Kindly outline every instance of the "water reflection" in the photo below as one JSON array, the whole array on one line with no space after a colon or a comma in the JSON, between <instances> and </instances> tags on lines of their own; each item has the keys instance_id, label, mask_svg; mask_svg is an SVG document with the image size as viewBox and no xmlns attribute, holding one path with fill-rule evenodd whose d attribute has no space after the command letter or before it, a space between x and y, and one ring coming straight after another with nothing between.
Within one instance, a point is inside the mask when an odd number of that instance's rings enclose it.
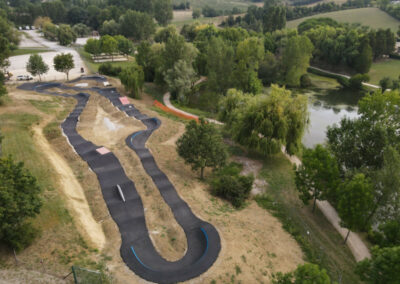
<instances>
[{"instance_id":1,"label":"water reflection","mask_svg":"<svg viewBox=\"0 0 400 284\"><path fill-rule=\"evenodd\" d=\"M357 104L360 98L362 98L363 94L356 91L348 90L344 90L340 88L334 88L332 89L314 89L303 94L308 96L309 102L310 124L304 135L302 142L307 147L313 147L317 144L325 143L326 139L326 135L327 127L339 122L343 117L356 118L357 116Z\"/></svg>"}]
</instances>

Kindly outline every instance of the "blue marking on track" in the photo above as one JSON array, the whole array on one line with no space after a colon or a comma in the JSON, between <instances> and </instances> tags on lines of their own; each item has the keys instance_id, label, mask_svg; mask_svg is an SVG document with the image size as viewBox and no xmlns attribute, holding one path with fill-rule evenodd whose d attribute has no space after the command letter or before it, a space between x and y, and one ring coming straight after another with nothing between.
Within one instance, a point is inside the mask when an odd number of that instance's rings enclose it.
<instances>
[{"instance_id":1,"label":"blue marking on track","mask_svg":"<svg viewBox=\"0 0 400 284\"><path fill-rule=\"evenodd\" d=\"M207 254L209 246L209 242L207 233L206 232L203 228L200 228L204 235L206 239L206 248L203 254L196 262L197 263L201 261L203 257Z\"/></svg>"},{"instance_id":2,"label":"blue marking on track","mask_svg":"<svg viewBox=\"0 0 400 284\"><path fill-rule=\"evenodd\" d=\"M131 249L136 258L142 266L152 271L156 271L152 269L148 266L143 263L137 255L132 245L131 248Z\"/></svg>"},{"instance_id":3,"label":"blue marking on track","mask_svg":"<svg viewBox=\"0 0 400 284\"><path fill-rule=\"evenodd\" d=\"M144 131L139 131L135 133L131 136L131 137L130 141L133 147L133 141L134 137L135 137L139 134L143 132Z\"/></svg>"}]
</instances>

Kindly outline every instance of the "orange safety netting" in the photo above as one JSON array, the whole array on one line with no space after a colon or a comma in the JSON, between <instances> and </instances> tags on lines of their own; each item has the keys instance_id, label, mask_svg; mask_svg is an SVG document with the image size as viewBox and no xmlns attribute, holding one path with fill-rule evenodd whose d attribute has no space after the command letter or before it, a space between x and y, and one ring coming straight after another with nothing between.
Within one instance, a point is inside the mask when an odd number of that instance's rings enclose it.
<instances>
[{"instance_id":1,"label":"orange safety netting","mask_svg":"<svg viewBox=\"0 0 400 284\"><path fill-rule=\"evenodd\" d=\"M159 102L160 101L155 100L153 103L153 105L164 111L172 114L181 118L187 119L190 120L194 120L197 122L199 121L197 116L184 114L184 113L179 112L168 107Z\"/></svg>"}]
</instances>

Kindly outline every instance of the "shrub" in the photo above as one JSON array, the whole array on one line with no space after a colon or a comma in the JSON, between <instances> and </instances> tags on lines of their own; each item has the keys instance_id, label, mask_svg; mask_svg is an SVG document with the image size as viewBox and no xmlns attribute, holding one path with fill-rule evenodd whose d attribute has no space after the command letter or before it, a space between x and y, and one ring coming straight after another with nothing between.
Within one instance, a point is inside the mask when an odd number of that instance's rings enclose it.
<instances>
[{"instance_id":1,"label":"shrub","mask_svg":"<svg viewBox=\"0 0 400 284\"><path fill-rule=\"evenodd\" d=\"M310 77L309 78L308 74L303 74L300 78L300 85L302 88L306 88L311 86L312 85Z\"/></svg>"},{"instance_id":2,"label":"shrub","mask_svg":"<svg viewBox=\"0 0 400 284\"><path fill-rule=\"evenodd\" d=\"M100 74L111 76L115 76L116 77L121 73L122 69L121 67L117 66L113 66L111 63L107 62L108 63L103 63L100 65L98 70Z\"/></svg>"},{"instance_id":3,"label":"shrub","mask_svg":"<svg viewBox=\"0 0 400 284\"><path fill-rule=\"evenodd\" d=\"M240 167L236 164L232 163L227 166L221 169L215 173L212 179L211 184L212 193L215 195L225 199L232 203L233 206L237 208L241 207L249 196L253 184L254 178L252 175L246 176L240 175Z\"/></svg>"}]
</instances>

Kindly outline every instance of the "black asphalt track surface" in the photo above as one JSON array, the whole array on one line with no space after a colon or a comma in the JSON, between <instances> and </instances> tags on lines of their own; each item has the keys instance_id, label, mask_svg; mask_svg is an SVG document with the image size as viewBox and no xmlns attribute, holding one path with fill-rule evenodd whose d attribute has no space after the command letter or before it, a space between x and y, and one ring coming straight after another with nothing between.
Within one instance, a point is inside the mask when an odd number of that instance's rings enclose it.
<instances>
[{"instance_id":1,"label":"black asphalt track surface","mask_svg":"<svg viewBox=\"0 0 400 284\"><path fill-rule=\"evenodd\" d=\"M176 190L168 178L158 167L151 153L145 146L146 142L153 132L160 127L161 121L143 114L131 104L123 106L119 99L120 95L115 88L82 88L65 86L59 83L27 83L20 86L20 89L31 90L42 93L75 98L77 103L74 109L61 125L63 132L74 149L81 158L86 161L98 178L104 199L112 217L118 226L121 234L122 242L120 252L123 260L132 271L144 279L158 283L174 283L184 281L198 276L208 270L218 257L221 247L219 234L213 226L195 216L186 202L181 199ZM143 204L132 180L127 177L117 157L111 152L102 156L95 150L101 147L96 145L80 136L76 129L79 117L86 105L90 96L85 90L95 91L109 100L114 106L128 115L141 121L148 129L136 132L126 137L126 143L139 157L146 172L150 176L160 192L166 203L170 206L175 218L186 234L187 242L187 250L183 258L174 262L167 261L157 252L150 238L145 221ZM62 89L73 89L80 93L72 95L51 92L46 90L54 87ZM86 80L95 80L101 82L107 80L100 76L85 76L73 81ZM117 188L119 184L127 202L123 202Z\"/></svg>"}]
</instances>

